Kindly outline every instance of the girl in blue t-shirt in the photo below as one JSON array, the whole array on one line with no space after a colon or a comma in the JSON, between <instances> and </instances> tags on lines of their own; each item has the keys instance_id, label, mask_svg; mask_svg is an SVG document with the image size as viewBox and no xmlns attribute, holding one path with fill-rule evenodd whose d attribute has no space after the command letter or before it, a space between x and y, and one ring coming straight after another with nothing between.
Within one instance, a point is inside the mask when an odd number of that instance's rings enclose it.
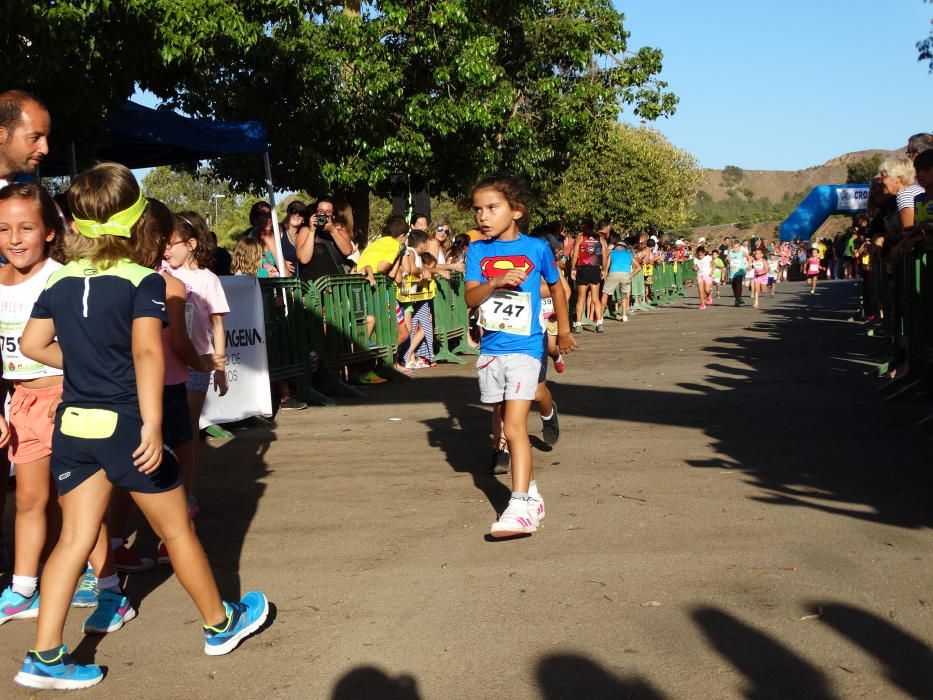
<instances>
[{"instance_id":1,"label":"girl in blue t-shirt","mask_svg":"<svg viewBox=\"0 0 933 700\"><path fill-rule=\"evenodd\" d=\"M470 244L467 255L465 283L467 305L480 309L480 323L484 329L477 366L482 403L500 404L505 436L511 455L512 494L508 506L491 528L493 538L533 533L544 514L544 504L533 477L532 455L527 429L527 421L540 376L545 329L540 324L541 295L540 284L543 278L551 291L558 327L558 347L562 353L570 353L576 345L570 332L567 300L559 278L553 255L544 241L524 236L519 232L518 221L527 217L528 194L522 183L512 176L486 178L475 186L471 197L475 220L487 239Z\"/></svg>"}]
</instances>

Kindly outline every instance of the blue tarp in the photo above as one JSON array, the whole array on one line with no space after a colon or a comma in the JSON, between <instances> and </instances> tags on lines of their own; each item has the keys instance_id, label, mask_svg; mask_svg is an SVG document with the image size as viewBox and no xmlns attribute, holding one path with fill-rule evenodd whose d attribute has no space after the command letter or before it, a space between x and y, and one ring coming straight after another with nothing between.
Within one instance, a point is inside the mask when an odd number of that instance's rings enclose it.
<instances>
[{"instance_id":1,"label":"blue tarp","mask_svg":"<svg viewBox=\"0 0 933 700\"><path fill-rule=\"evenodd\" d=\"M113 161L121 163L132 169L152 167L190 161L202 160L221 155L262 155L268 148L266 129L261 122L227 122L185 117L172 111L152 109L127 100L123 105L111 109L107 115L101 147L93 158L98 161ZM42 165L43 176L69 174L68 155L62 152L51 154Z\"/></svg>"},{"instance_id":2,"label":"blue tarp","mask_svg":"<svg viewBox=\"0 0 933 700\"><path fill-rule=\"evenodd\" d=\"M866 210L870 187L866 185L822 185L813 188L800 204L780 226L780 237L783 242L793 240L808 241L813 234L831 214L851 214Z\"/></svg>"}]
</instances>

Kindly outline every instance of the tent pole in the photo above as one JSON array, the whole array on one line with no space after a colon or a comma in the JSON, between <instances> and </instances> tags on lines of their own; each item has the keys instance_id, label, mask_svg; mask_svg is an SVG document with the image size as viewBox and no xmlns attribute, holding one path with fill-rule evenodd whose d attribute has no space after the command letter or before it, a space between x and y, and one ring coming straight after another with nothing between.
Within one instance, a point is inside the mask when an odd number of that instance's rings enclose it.
<instances>
[{"instance_id":1,"label":"tent pole","mask_svg":"<svg viewBox=\"0 0 933 700\"><path fill-rule=\"evenodd\" d=\"M70 169L71 179L75 178L78 172L77 165L76 149L74 141L70 141Z\"/></svg>"},{"instance_id":2,"label":"tent pole","mask_svg":"<svg viewBox=\"0 0 933 700\"><path fill-rule=\"evenodd\" d=\"M268 151L267 149L263 154L266 184L271 211L273 229L275 240L275 245L276 265L279 271L280 278L287 276L284 261L281 242L281 232L280 232L275 200L275 191L272 180L271 166Z\"/></svg>"}]
</instances>

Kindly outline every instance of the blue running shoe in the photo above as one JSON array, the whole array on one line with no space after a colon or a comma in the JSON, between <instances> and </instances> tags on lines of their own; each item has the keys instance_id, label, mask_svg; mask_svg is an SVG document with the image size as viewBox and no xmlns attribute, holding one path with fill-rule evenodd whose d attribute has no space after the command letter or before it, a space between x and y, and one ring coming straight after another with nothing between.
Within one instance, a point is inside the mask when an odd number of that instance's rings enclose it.
<instances>
[{"instance_id":1,"label":"blue running shoe","mask_svg":"<svg viewBox=\"0 0 933 700\"><path fill-rule=\"evenodd\" d=\"M84 573L74 594L71 602L71 606L76 607L96 607L100 592L97 586L97 579L91 566L89 565Z\"/></svg>"},{"instance_id":2,"label":"blue running shoe","mask_svg":"<svg viewBox=\"0 0 933 700\"><path fill-rule=\"evenodd\" d=\"M136 617L136 612L126 597L120 592L106 588L100 594L97 608L84 623L84 634L106 634L118 630L127 622Z\"/></svg>"},{"instance_id":3,"label":"blue running shoe","mask_svg":"<svg viewBox=\"0 0 933 700\"><path fill-rule=\"evenodd\" d=\"M14 682L22 686L38 689L46 689L67 690L88 688L100 682L104 674L98 665L79 665L73 662L65 646L61 646L51 660L43 659L36 650L30 650L27 654L20 670L14 678Z\"/></svg>"},{"instance_id":4,"label":"blue running shoe","mask_svg":"<svg viewBox=\"0 0 933 700\"><path fill-rule=\"evenodd\" d=\"M7 587L0 595L0 626L11 619L22 619L35 618L38 616L39 603L39 596L36 591L31 597L25 597L13 591L11 587Z\"/></svg>"},{"instance_id":5,"label":"blue running shoe","mask_svg":"<svg viewBox=\"0 0 933 700\"><path fill-rule=\"evenodd\" d=\"M204 625L205 646L204 650L206 655L223 655L232 652L240 642L261 627L268 615L269 605L267 598L262 592L252 591L245 595L239 603L229 603L224 601L227 619L223 629Z\"/></svg>"}]
</instances>

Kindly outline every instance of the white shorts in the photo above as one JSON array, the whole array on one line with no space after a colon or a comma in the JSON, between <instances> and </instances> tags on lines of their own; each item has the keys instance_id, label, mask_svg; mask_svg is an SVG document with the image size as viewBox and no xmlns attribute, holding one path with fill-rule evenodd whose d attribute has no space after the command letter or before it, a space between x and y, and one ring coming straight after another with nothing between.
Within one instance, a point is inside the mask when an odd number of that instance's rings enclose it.
<instances>
[{"instance_id":1,"label":"white shorts","mask_svg":"<svg viewBox=\"0 0 933 700\"><path fill-rule=\"evenodd\" d=\"M482 402L490 404L498 403L504 400L534 400L542 364L540 360L524 354L491 355L481 354L476 364Z\"/></svg>"}]
</instances>

